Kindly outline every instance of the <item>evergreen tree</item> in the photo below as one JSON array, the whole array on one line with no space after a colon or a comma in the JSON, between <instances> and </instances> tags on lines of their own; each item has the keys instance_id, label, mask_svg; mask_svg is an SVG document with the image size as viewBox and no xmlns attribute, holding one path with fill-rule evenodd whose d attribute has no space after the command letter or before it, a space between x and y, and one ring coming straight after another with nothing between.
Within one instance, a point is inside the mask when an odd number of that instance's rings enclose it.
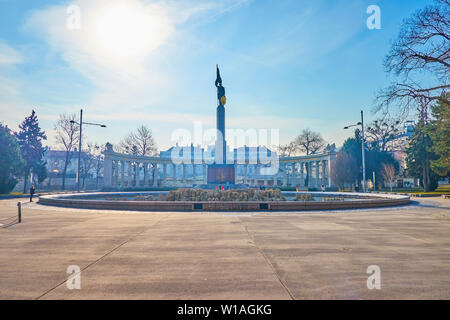
<instances>
[{"instance_id":1,"label":"evergreen tree","mask_svg":"<svg viewBox=\"0 0 450 320\"><path fill-rule=\"evenodd\" d=\"M17 183L17 177L22 174L23 165L24 163L20 152L20 148L18 143L11 130L7 126L3 126L0 122L0 194L7 193L11 192Z\"/></svg>"},{"instance_id":2,"label":"evergreen tree","mask_svg":"<svg viewBox=\"0 0 450 320\"><path fill-rule=\"evenodd\" d=\"M47 138L44 131L41 131L41 128L39 126L38 120L34 110L33 109L30 116L25 118L25 119L19 126L19 132L15 133L19 143L22 156L25 162L23 173L24 181L24 187L23 192L26 193L27 191L27 185L28 179L30 172L34 166L38 165L41 161L45 150L42 145L42 140L46 140Z\"/></svg>"},{"instance_id":3,"label":"evergreen tree","mask_svg":"<svg viewBox=\"0 0 450 320\"><path fill-rule=\"evenodd\" d=\"M406 159L407 169L408 173L412 176L420 179L420 182L426 192L432 191L437 188L437 182L439 178L431 169L431 161L435 160L438 158L433 151L433 143L431 138L427 132L428 128L423 119L421 119L414 129L414 133L410 139L409 144L406 150L407 155Z\"/></svg>"},{"instance_id":4,"label":"evergreen tree","mask_svg":"<svg viewBox=\"0 0 450 320\"><path fill-rule=\"evenodd\" d=\"M42 183L48 176L47 163L47 162L42 160L34 165L33 166L32 171L34 175L37 179L38 184Z\"/></svg>"},{"instance_id":5,"label":"evergreen tree","mask_svg":"<svg viewBox=\"0 0 450 320\"><path fill-rule=\"evenodd\" d=\"M343 145L341 151L346 153L354 159L356 166L355 168L356 172L356 178L358 186L361 187L362 175L362 146L361 131L358 129L356 129L354 138L349 138L345 140Z\"/></svg>"},{"instance_id":6,"label":"evergreen tree","mask_svg":"<svg viewBox=\"0 0 450 320\"><path fill-rule=\"evenodd\" d=\"M430 137L433 143L432 150L436 155L436 159L431 161L431 169L437 174L444 177L449 176L450 168L450 106L442 102L438 102L432 107L431 111L433 119L430 122L426 129L426 131Z\"/></svg>"},{"instance_id":7,"label":"evergreen tree","mask_svg":"<svg viewBox=\"0 0 450 320\"><path fill-rule=\"evenodd\" d=\"M365 143L365 159L366 177L371 177L374 171L377 178L377 184L381 186L384 184L384 178L382 174L383 169L383 165L392 165L398 173L399 166L398 162L389 151L381 151L379 147L372 148L369 144ZM362 181L362 147L361 130L355 129L355 138L349 138L345 141L341 150L346 153L354 159L357 166L356 168L358 177L357 178L358 184L361 188L360 182Z\"/></svg>"}]
</instances>

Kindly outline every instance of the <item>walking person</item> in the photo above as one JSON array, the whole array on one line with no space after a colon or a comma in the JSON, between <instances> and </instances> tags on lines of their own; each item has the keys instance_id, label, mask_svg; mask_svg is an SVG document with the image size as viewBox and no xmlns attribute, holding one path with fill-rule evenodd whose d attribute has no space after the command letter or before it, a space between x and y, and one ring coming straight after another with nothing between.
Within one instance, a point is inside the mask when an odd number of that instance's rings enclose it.
<instances>
[{"instance_id":1,"label":"walking person","mask_svg":"<svg viewBox=\"0 0 450 320\"><path fill-rule=\"evenodd\" d=\"M35 193L35 188L33 184L30 188L30 202L33 202L33 196Z\"/></svg>"},{"instance_id":2,"label":"walking person","mask_svg":"<svg viewBox=\"0 0 450 320\"><path fill-rule=\"evenodd\" d=\"M321 191L324 192L325 192L325 187L323 183L321 186Z\"/></svg>"}]
</instances>

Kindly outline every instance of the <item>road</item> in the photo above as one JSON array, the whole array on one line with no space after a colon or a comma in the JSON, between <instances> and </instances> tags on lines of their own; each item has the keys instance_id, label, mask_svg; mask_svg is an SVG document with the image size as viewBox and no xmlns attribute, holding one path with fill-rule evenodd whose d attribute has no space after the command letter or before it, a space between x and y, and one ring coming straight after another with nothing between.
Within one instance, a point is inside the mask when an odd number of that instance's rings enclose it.
<instances>
[{"instance_id":1,"label":"road","mask_svg":"<svg viewBox=\"0 0 450 320\"><path fill-rule=\"evenodd\" d=\"M435 198L419 200L411 205L399 207L343 211L226 213L129 212L73 209L42 206L36 203L23 203L23 222L9 224L7 218L17 214L17 202L23 199L0 200L0 299L450 299L450 200ZM80 268L81 289L67 289L67 268L74 265ZM367 268L374 265L379 267L381 289L367 289Z\"/></svg>"}]
</instances>

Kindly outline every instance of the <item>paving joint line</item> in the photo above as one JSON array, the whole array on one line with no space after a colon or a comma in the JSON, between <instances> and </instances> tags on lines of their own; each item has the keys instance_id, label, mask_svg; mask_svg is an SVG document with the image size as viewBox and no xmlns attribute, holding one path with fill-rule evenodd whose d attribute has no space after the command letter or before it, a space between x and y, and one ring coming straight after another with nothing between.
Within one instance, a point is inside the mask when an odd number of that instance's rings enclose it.
<instances>
[{"instance_id":1,"label":"paving joint line","mask_svg":"<svg viewBox=\"0 0 450 320\"><path fill-rule=\"evenodd\" d=\"M170 215L166 215L144 230L133 235L129 238L106 253L97 259L87 265L81 269L78 273L70 275L73 276L79 274L86 269L100 261L129 242L142 234L151 228L155 226L160 222L169 216ZM64 284L68 279L68 278L58 283L53 287L48 290L33 300L38 300L40 299L52 291Z\"/></svg>"},{"instance_id":2,"label":"paving joint line","mask_svg":"<svg viewBox=\"0 0 450 320\"><path fill-rule=\"evenodd\" d=\"M295 298L287 286L281 279L278 274L275 267L267 256L261 248L257 245L255 240L252 236L248 230L247 224L245 223L240 219L239 220L244 226L245 231L252 242L254 246L258 250L265 260L269 265L278 281L280 284L285 290L291 299L291 300L295 300Z\"/></svg>"}]
</instances>

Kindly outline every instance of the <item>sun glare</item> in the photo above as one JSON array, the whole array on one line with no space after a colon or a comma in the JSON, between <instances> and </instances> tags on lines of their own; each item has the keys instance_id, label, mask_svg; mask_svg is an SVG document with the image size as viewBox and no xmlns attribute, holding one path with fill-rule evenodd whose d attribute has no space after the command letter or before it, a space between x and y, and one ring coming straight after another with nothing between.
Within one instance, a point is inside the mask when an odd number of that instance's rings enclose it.
<instances>
[{"instance_id":1,"label":"sun glare","mask_svg":"<svg viewBox=\"0 0 450 320\"><path fill-rule=\"evenodd\" d=\"M159 45L161 41L161 37L157 31L165 26L159 25L157 20L151 15L131 6L119 6L110 9L100 16L97 29L99 40L99 44L109 55L113 55L121 57L139 56L147 53Z\"/></svg>"}]
</instances>

